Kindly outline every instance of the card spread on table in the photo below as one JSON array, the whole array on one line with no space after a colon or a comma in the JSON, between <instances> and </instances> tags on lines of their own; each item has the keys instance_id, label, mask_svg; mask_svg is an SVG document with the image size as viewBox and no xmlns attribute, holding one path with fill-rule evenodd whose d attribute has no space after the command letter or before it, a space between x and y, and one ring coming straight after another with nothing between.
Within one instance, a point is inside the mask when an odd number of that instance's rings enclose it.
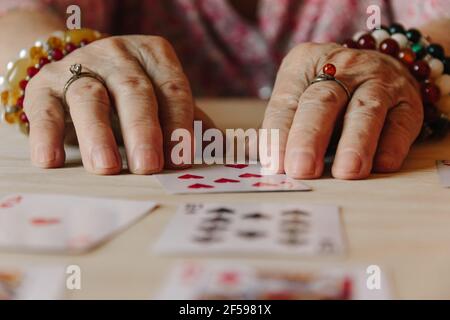
<instances>
[{"instance_id":1,"label":"card spread on table","mask_svg":"<svg viewBox=\"0 0 450 320\"><path fill-rule=\"evenodd\" d=\"M441 183L444 187L450 187L450 160L442 160L437 162L437 166L440 179Z\"/></svg>"},{"instance_id":2,"label":"card spread on table","mask_svg":"<svg viewBox=\"0 0 450 320\"><path fill-rule=\"evenodd\" d=\"M297 180L292 179L283 174L269 175L264 172L260 165L253 165L237 164L235 165L217 165L196 167L181 171L171 172L155 175L166 191L171 194L206 193L256 192L291 191L309 191L312 189L303 183Z\"/></svg>"},{"instance_id":3,"label":"card spread on table","mask_svg":"<svg viewBox=\"0 0 450 320\"><path fill-rule=\"evenodd\" d=\"M148 201L137 201L79 197L72 196L45 194L17 194L7 196L0 200L0 249L11 250L78 253L91 249L106 240L114 234L130 225L149 212L155 207L155 203Z\"/></svg>"},{"instance_id":4,"label":"card spread on table","mask_svg":"<svg viewBox=\"0 0 450 320\"><path fill-rule=\"evenodd\" d=\"M12 267L0 266L0 300L50 300L63 299L66 282L66 275L63 268L59 267Z\"/></svg>"},{"instance_id":5,"label":"card spread on table","mask_svg":"<svg viewBox=\"0 0 450 320\"><path fill-rule=\"evenodd\" d=\"M188 204L180 206L177 212L155 246L156 253L178 253L211 254L228 253L255 254L319 255L338 254L343 254L345 247L341 227L339 208L332 206L321 206L290 204L197 204Z\"/></svg>"},{"instance_id":6,"label":"card spread on table","mask_svg":"<svg viewBox=\"0 0 450 320\"><path fill-rule=\"evenodd\" d=\"M165 285L156 299L167 300L296 300L369 300L389 299L390 297L387 281L382 276L380 288L376 290L369 290L366 285L367 275L364 268L330 268L317 270L293 268L286 269L251 266L236 262L221 262L214 261L206 263L186 262L178 265L172 270Z\"/></svg>"}]
</instances>

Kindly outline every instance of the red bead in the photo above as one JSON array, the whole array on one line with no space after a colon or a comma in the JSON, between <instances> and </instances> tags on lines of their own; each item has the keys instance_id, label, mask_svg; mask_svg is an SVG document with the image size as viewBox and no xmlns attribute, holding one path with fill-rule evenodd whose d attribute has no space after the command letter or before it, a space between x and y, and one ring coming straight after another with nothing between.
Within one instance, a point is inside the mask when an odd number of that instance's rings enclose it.
<instances>
[{"instance_id":1,"label":"red bead","mask_svg":"<svg viewBox=\"0 0 450 320\"><path fill-rule=\"evenodd\" d=\"M22 123L28 123L28 119L25 113L23 112L21 113L19 118Z\"/></svg>"},{"instance_id":2,"label":"red bead","mask_svg":"<svg viewBox=\"0 0 450 320\"><path fill-rule=\"evenodd\" d=\"M22 109L23 107L24 97L23 95L21 96L17 99L16 106Z\"/></svg>"},{"instance_id":3,"label":"red bead","mask_svg":"<svg viewBox=\"0 0 450 320\"><path fill-rule=\"evenodd\" d=\"M64 56L63 52L59 49L54 49L51 54L53 60L57 61L61 60Z\"/></svg>"},{"instance_id":4,"label":"red bead","mask_svg":"<svg viewBox=\"0 0 450 320\"><path fill-rule=\"evenodd\" d=\"M376 49L376 40L369 34L365 34L358 39L358 48L363 49L372 50Z\"/></svg>"},{"instance_id":5,"label":"red bead","mask_svg":"<svg viewBox=\"0 0 450 320\"><path fill-rule=\"evenodd\" d=\"M39 59L39 66L41 67L51 62L50 61L48 58L44 57L43 57Z\"/></svg>"},{"instance_id":6,"label":"red bead","mask_svg":"<svg viewBox=\"0 0 450 320\"><path fill-rule=\"evenodd\" d=\"M387 54L394 57L397 57L399 52L400 48L398 44L395 40L391 39L387 39L383 41L382 41L379 47L379 51L383 53Z\"/></svg>"},{"instance_id":7,"label":"red bead","mask_svg":"<svg viewBox=\"0 0 450 320\"><path fill-rule=\"evenodd\" d=\"M77 46L74 44L70 42L65 45L65 50L67 53L67 54L72 52L77 49Z\"/></svg>"},{"instance_id":8,"label":"red bead","mask_svg":"<svg viewBox=\"0 0 450 320\"><path fill-rule=\"evenodd\" d=\"M439 88L435 85L431 83L423 83L421 87L422 97L424 103L429 104L434 104L438 102L440 98L440 92Z\"/></svg>"},{"instance_id":9,"label":"red bead","mask_svg":"<svg viewBox=\"0 0 450 320\"><path fill-rule=\"evenodd\" d=\"M413 75L419 80L424 80L428 78L430 74L431 71L429 66L427 62L420 60L413 63L410 68Z\"/></svg>"},{"instance_id":10,"label":"red bead","mask_svg":"<svg viewBox=\"0 0 450 320\"><path fill-rule=\"evenodd\" d=\"M40 70L33 66L30 67L28 67L27 71L27 75L31 78L36 75L39 71Z\"/></svg>"},{"instance_id":11,"label":"red bead","mask_svg":"<svg viewBox=\"0 0 450 320\"><path fill-rule=\"evenodd\" d=\"M332 64L326 64L323 68L323 73L327 74L328 75L333 77L336 73L336 67Z\"/></svg>"},{"instance_id":12,"label":"red bead","mask_svg":"<svg viewBox=\"0 0 450 320\"><path fill-rule=\"evenodd\" d=\"M351 39L348 39L344 41L342 45L347 48L353 49L357 49L358 47L357 41L356 43L355 41Z\"/></svg>"},{"instance_id":13,"label":"red bead","mask_svg":"<svg viewBox=\"0 0 450 320\"><path fill-rule=\"evenodd\" d=\"M398 57L402 63L403 62L406 66L411 66L414 62L416 58L416 56L414 52L410 49L408 48L404 48L406 49L403 49L399 52Z\"/></svg>"},{"instance_id":14,"label":"red bead","mask_svg":"<svg viewBox=\"0 0 450 320\"><path fill-rule=\"evenodd\" d=\"M28 81L24 79L19 82L19 86L22 90L26 90L25 89L28 83Z\"/></svg>"}]
</instances>

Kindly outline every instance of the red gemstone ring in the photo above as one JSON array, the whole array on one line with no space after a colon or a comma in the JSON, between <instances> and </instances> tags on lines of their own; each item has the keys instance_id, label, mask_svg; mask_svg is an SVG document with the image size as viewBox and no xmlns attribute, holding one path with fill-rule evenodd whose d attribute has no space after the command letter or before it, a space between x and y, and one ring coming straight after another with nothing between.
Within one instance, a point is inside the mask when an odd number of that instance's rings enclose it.
<instances>
[{"instance_id":1,"label":"red gemstone ring","mask_svg":"<svg viewBox=\"0 0 450 320\"><path fill-rule=\"evenodd\" d=\"M322 68L323 73L319 74L316 78L314 78L310 84L310 85L324 81L333 81L340 85L344 90L346 94L349 101L351 99L351 95L349 90L345 84L341 81L335 78L336 71L336 67L333 64L329 63Z\"/></svg>"}]
</instances>

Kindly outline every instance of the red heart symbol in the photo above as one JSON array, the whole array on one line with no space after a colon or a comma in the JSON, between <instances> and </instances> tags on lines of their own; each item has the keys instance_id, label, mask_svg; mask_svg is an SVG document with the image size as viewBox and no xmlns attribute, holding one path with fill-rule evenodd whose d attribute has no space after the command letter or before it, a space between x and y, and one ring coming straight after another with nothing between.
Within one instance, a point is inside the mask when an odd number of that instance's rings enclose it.
<instances>
[{"instance_id":1,"label":"red heart symbol","mask_svg":"<svg viewBox=\"0 0 450 320\"><path fill-rule=\"evenodd\" d=\"M32 218L31 220L31 224L38 226L46 226L50 225L59 224L60 223L60 219L56 218Z\"/></svg>"},{"instance_id":2,"label":"red heart symbol","mask_svg":"<svg viewBox=\"0 0 450 320\"><path fill-rule=\"evenodd\" d=\"M240 178L259 178L263 177L262 175L249 173L247 173L239 175Z\"/></svg>"},{"instance_id":3,"label":"red heart symbol","mask_svg":"<svg viewBox=\"0 0 450 320\"><path fill-rule=\"evenodd\" d=\"M188 187L188 188L195 189L207 189L214 188L214 187L209 185L203 184L194 184L189 186Z\"/></svg>"},{"instance_id":4,"label":"red heart symbol","mask_svg":"<svg viewBox=\"0 0 450 320\"><path fill-rule=\"evenodd\" d=\"M221 178L216 180L213 182L218 183L238 183L241 181L237 180L229 179L225 178Z\"/></svg>"},{"instance_id":5,"label":"red heart symbol","mask_svg":"<svg viewBox=\"0 0 450 320\"><path fill-rule=\"evenodd\" d=\"M15 205L20 203L22 200L23 199L22 196L18 196L8 199L7 198L4 202L0 203L0 208L3 209L11 208L15 206Z\"/></svg>"},{"instance_id":6,"label":"red heart symbol","mask_svg":"<svg viewBox=\"0 0 450 320\"><path fill-rule=\"evenodd\" d=\"M199 176L190 174L184 174L186 175L179 176L178 179L201 179L205 178L203 176Z\"/></svg>"},{"instance_id":7,"label":"red heart symbol","mask_svg":"<svg viewBox=\"0 0 450 320\"><path fill-rule=\"evenodd\" d=\"M233 165L225 165L225 167L235 168L238 169L242 169L248 167L248 165L242 164L235 164Z\"/></svg>"},{"instance_id":8,"label":"red heart symbol","mask_svg":"<svg viewBox=\"0 0 450 320\"><path fill-rule=\"evenodd\" d=\"M262 182L258 182L256 183L255 183L251 186L258 187L278 187L278 185L276 184L266 183Z\"/></svg>"}]
</instances>

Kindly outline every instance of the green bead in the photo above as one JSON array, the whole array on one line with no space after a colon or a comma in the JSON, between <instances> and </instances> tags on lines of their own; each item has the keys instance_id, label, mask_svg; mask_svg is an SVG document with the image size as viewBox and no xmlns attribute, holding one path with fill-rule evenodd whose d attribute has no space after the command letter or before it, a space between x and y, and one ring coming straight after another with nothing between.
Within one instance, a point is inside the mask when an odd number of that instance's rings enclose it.
<instances>
[{"instance_id":1,"label":"green bead","mask_svg":"<svg viewBox=\"0 0 450 320\"><path fill-rule=\"evenodd\" d=\"M426 54L426 50L423 45L419 43L414 43L411 48L414 53L416 54L416 58L417 60L421 60Z\"/></svg>"},{"instance_id":2,"label":"green bead","mask_svg":"<svg viewBox=\"0 0 450 320\"><path fill-rule=\"evenodd\" d=\"M413 44L411 48L413 51L414 52L416 53L421 51L422 49L423 51L423 47L420 43L416 43L414 44Z\"/></svg>"}]
</instances>

